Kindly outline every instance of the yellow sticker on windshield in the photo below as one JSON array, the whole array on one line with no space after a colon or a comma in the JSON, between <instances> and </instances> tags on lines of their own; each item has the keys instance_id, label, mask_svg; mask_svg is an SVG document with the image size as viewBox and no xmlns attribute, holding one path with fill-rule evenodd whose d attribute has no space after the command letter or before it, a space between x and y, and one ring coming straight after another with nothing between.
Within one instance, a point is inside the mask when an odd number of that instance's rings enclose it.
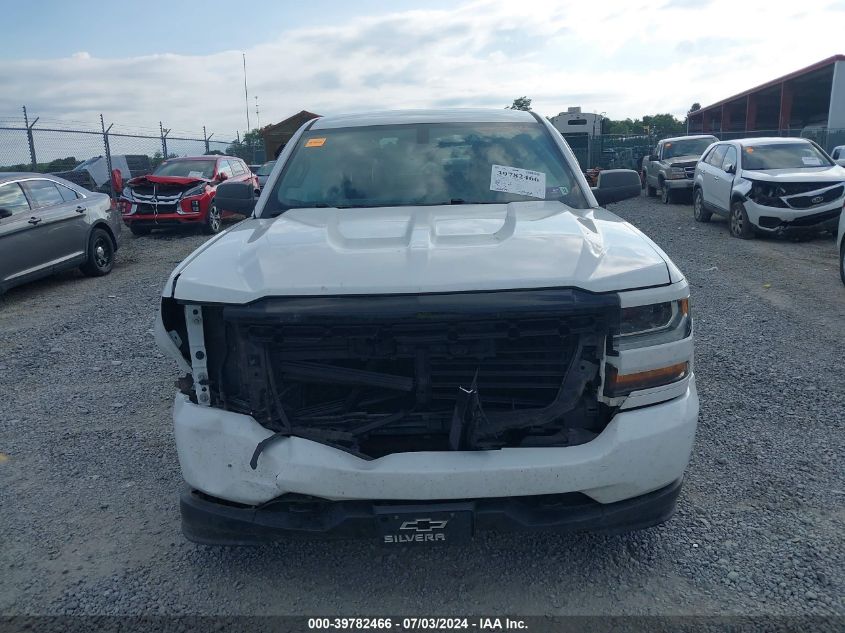
<instances>
[{"instance_id":1,"label":"yellow sticker on windshield","mask_svg":"<svg viewBox=\"0 0 845 633\"><path fill-rule=\"evenodd\" d=\"M665 147L667 148L672 146L672 143L665 143L664 146Z\"/></svg>"},{"instance_id":2,"label":"yellow sticker on windshield","mask_svg":"<svg viewBox=\"0 0 845 633\"><path fill-rule=\"evenodd\" d=\"M305 143L305 147L320 147L324 145L326 141L325 136L320 138L311 138Z\"/></svg>"}]
</instances>

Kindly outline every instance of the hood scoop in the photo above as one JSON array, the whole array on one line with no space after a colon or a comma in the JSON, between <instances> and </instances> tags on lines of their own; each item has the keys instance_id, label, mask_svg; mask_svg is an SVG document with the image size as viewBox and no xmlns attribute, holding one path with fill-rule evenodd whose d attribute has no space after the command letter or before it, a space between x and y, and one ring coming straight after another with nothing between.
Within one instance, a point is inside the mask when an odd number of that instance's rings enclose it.
<instances>
[{"instance_id":1,"label":"hood scoop","mask_svg":"<svg viewBox=\"0 0 845 633\"><path fill-rule=\"evenodd\" d=\"M483 205L461 205L461 212L445 210L441 207L436 211L417 207L407 211L397 208L377 219L374 214L361 211L359 216L339 214L327 218L326 229L329 243L336 248L346 250L381 248L428 248L432 246L468 246L500 243L513 235L517 222L513 205L495 205L485 209Z\"/></svg>"}]
</instances>

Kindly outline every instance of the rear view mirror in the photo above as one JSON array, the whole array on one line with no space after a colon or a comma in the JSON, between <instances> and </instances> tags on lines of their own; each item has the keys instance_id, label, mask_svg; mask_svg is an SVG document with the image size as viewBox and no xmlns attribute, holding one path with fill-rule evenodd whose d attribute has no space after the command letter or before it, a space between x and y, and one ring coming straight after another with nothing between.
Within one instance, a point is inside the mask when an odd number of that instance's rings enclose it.
<instances>
[{"instance_id":1,"label":"rear view mirror","mask_svg":"<svg viewBox=\"0 0 845 633\"><path fill-rule=\"evenodd\" d=\"M221 172L217 174L216 179L217 181L221 182L226 181L228 177L226 173L222 172Z\"/></svg>"},{"instance_id":2,"label":"rear view mirror","mask_svg":"<svg viewBox=\"0 0 845 633\"><path fill-rule=\"evenodd\" d=\"M736 171L735 165L731 164L733 163L729 163L724 166L724 171L729 174L734 174Z\"/></svg>"},{"instance_id":3,"label":"rear view mirror","mask_svg":"<svg viewBox=\"0 0 845 633\"><path fill-rule=\"evenodd\" d=\"M227 182L222 184L217 187L215 195L215 204L220 211L226 211L246 215L251 215L253 211L260 192L256 189L254 183L250 181L241 181L239 182Z\"/></svg>"},{"instance_id":4,"label":"rear view mirror","mask_svg":"<svg viewBox=\"0 0 845 633\"><path fill-rule=\"evenodd\" d=\"M592 191L599 205L603 206L609 203L639 196L641 191L641 185L640 174L633 170L623 169L605 170L598 174L596 187L592 187Z\"/></svg>"},{"instance_id":5,"label":"rear view mirror","mask_svg":"<svg viewBox=\"0 0 845 633\"><path fill-rule=\"evenodd\" d=\"M649 160L651 161L655 161L659 160L659 158L657 154L653 154L649 155Z\"/></svg>"}]
</instances>

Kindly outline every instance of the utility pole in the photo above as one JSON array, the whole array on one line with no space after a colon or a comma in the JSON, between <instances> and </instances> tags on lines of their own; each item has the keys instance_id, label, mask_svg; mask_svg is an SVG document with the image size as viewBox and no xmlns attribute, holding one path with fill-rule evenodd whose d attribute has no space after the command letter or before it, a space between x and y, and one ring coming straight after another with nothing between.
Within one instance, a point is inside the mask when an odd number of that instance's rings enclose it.
<instances>
[{"instance_id":1,"label":"utility pole","mask_svg":"<svg viewBox=\"0 0 845 633\"><path fill-rule=\"evenodd\" d=\"M164 128L162 123L160 120L160 130L162 146L163 156L163 160L167 160L168 158L167 140L167 136L171 130Z\"/></svg>"},{"instance_id":2,"label":"utility pole","mask_svg":"<svg viewBox=\"0 0 845 633\"><path fill-rule=\"evenodd\" d=\"M258 100L258 96L256 95L254 96L255 100L255 109L258 129L262 128L261 127L260 124L259 107Z\"/></svg>"},{"instance_id":3,"label":"utility pole","mask_svg":"<svg viewBox=\"0 0 845 633\"><path fill-rule=\"evenodd\" d=\"M250 125L249 112L248 90L247 83L247 77L245 57L245 53L242 53L243 63L244 80L245 100L246 109L247 131L248 133L251 129Z\"/></svg>"},{"instance_id":4,"label":"utility pole","mask_svg":"<svg viewBox=\"0 0 845 633\"><path fill-rule=\"evenodd\" d=\"M23 111L27 133L27 138L29 147L31 162L31 169L36 172L37 168L37 161L35 151L33 132L32 131L35 124L36 124L40 117L37 117L30 125L28 118L26 107L23 105Z\"/></svg>"},{"instance_id":5,"label":"utility pole","mask_svg":"<svg viewBox=\"0 0 845 633\"><path fill-rule=\"evenodd\" d=\"M113 125L113 123L106 128L104 124L104 118L101 112L100 118L106 155L106 159L109 178L109 185L112 201L116 200L118 192L115 187L115 181L113 175L113 170L110 150L109 133Z\"/></svg>"}]
</instances>

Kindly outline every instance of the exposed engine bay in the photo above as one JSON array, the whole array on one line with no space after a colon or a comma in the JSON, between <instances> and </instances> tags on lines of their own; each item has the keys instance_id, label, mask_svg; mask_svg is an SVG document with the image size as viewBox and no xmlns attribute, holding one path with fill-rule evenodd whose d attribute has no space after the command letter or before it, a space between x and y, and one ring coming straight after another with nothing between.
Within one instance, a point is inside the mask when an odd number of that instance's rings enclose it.
<instances>
[{"instance_id":1,"label":"exposed engine bay","mask_svg":"<svg viewBox=\"0 0 845 633\"><path fill-rule=\"evenodd\" d=\"M601 368L611 334L618 328L619 297L569 289L545 289L422 295L266 298L243 306L202 306L204 347L201 396L207 405L250 415L279 437L296 436L331 445L368 459L392 453L433 450L486 450L507 447L571 446L588 442L602 432L615 410L600 400ZM166 328L179 334L176 339L187 359L195 348L185 325L185 307L165 298L162 312ZM196 402L198 391L190 374L178 386ZM189 315L199 306L188 306Z\"/></svg>"}]
</instances>

